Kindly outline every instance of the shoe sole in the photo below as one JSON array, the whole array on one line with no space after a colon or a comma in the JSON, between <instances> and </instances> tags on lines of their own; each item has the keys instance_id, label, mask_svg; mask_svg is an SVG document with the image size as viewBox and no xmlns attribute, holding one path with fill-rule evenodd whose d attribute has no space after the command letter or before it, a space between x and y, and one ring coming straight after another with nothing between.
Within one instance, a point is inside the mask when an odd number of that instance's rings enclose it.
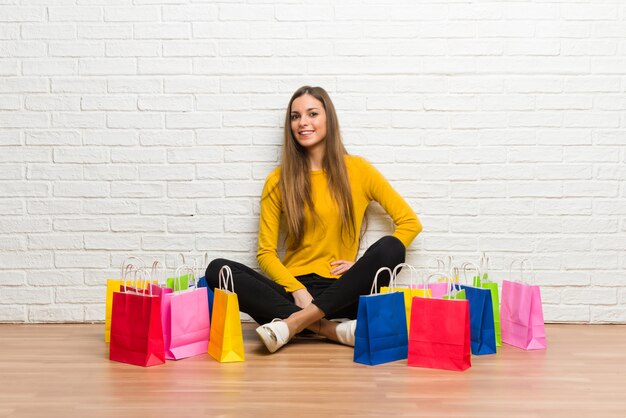
<instances>
[{"instance_id":1,"label":"shoe sole","mask_svg":"<svg viewBox=\"0 0 626 418\"><path fill-rule=\"evenodd\" d=\"M272 353L276 352L278 348L276 343L276 345L275 345L272 337L269 333L263 326L260 326L256 328L256 332L259 337L266 347L269 352Z\"/></svg>"}]
</instances>

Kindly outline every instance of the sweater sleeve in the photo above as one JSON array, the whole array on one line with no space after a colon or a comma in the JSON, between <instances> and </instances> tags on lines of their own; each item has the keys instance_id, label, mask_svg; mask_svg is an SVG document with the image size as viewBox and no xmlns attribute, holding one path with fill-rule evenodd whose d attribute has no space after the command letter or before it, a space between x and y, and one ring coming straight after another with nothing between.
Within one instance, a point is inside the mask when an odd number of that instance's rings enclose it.
<instances>
[{"instance_id":1,"label":"sweater sleeve","mask_svg":"<svg viewBox=\"0 0 626 418\"><path fill-rule=\"evenodd\" d=\"M378 202L392 219L396 227L393 235L401 241L407 249L414 239L422 230L422 226L417 216L413 210L408 204L377 169L367 161L362 160L363 166L362 172L365 177L364 181L369 198Z\"/></svg>"},{"instance_id":2,"label":"sweater sleeve","mask_svg":"<svg viewBox=\"0 0 626 418\"><path fill-rule=\"evenodd\" d=\"M263 190L260 205L260 216L258 238L257 260L260 267L270 278L290 292L305 288L289 271L283 264L278 256L278 246L280 223L280 219L282 211L282 203L278 185L278 171L275 171L267 177Z\"/></svg>"}]
</instances>

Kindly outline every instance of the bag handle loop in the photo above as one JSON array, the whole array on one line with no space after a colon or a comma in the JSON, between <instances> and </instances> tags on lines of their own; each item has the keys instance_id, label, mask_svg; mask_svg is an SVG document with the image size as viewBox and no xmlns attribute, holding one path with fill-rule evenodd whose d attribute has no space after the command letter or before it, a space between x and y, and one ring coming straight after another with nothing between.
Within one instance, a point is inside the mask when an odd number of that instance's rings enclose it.
<instances>
[{"instance_id":1,"label":"bag handle loop","mask_svg":"<svg viewBox=\"0 0 626 418\"><path fill-rule=\"evenodd\" d=\"M485 281L489 281L488 274L490 259L486 254L487 253L483 252L480 258L480 259L479 263L482 274L482 278L481 276L480 280Z\"/></svg>"},{"instance_id":2,"label":"bag handle loop","mask_svg":"<svg viewBox=\"0 0 626 418\"><path fill-rule=\"evenodd\" d=\"M208 252L205 252L203 256L203 263L199 266L196 265L197 259L198 258L194 258L194 267L198 273L197 275L198 277L202 277L204 275L202 269L201 271L202 268L206 269L208 267L209 261L209 257Z\"/></svg>"},{"instance_id":3,"label":"bag handle loop","mask_svg":"<svg viewBox=\"0 0 626 418\"><path fill-rule=\"evenodd\" d=\"M407 263L401 263L394 267L392 272L393 278L393 289L391 286L392 283L390 282L389 290L394 291L398 289L397 282L398 270L403 267L407 267L410 271L410 285L417 285L414 279L414 273L419 275L418 270L413 266Z\"/></svg>"},{"instance_id":4,"label":"bag handle loop","mask_svg":"<svg viewBox=\"0 0 626 418\"><path fill-rule=\"evenodd\" d=\"M478 286L480 286L481 280L481 271L479 267L475 264L471 262L466 262L462 264L464 283L473 287L474 283L469 283L467 279L467 273L468 267L476 271L478 279Z\"/></svg>"},{"instance_id":5,"label":"bag handle loop","mask_svg":"<svg viewBox=\"0 0 626 418\"><path fill-rule=\"evenodd\" d=\"M163 277L164 279L163 283L165 283L166 270L164 265L159 261L155 260L152 265L151 272L152 279L155 280L157 285L161 285L162 283L158 276L157 271L158 273L158 267L161 266L161 269L163 273Z\"/></svg>"},{"instance_id":6,"label":"bag handle loop","mask_svg":"<svg viewBox=\"0 0 626 418\"><path fill-rule=\"evenodd\" d=\"M134 256L129 256L122 261L121 267L122 277L125 269L126 264L127 265L133 265L135 264L128 262L131 260L136 260L140 263L138 267L138 268L142 268L145 267L145 263L141 258Z\"/></svg>"},{"instance_id":7,"label":"bag handle loop","mask_svg":"<svg viewBox=\"0 0 626 418\"><path fill-rule=\"evenodd\" d=\"M142 289L136 288L136 293L140 294L144 296L145 296L145 289L149 289L149 296L153 296L152 287L153 286L149 286L151 278L151 275L149 271L145 268L141 268L137 270L140 275L141 279L141 283L140 288Z\"/></svg>"},{"instance_id":8,"label":"bag handle loop","mask_svg":"<svg viewBox=\"0 0 626 418\"><path fill-rule=\"evenodd\" d=\"M235 293L233 276L231 268L227 264L221 267L219 274L219 288L228 292L228 286L229 278L231 283L232 293Z\"/></svg>"},{"instance_id":9,"label":"bag handle loop","mask_svg":"<svg viewBox=\"0 0 626 418\"><path fill-rule=\"evenodd\" d=\"M128 292L127 291L127 287L126 284L127 280L127 276L132 272L136 271L137 267L132 264L126 264L125 268L122 271L122 276L121 278L123 283L124 293ZM132 277L136 278L136 274ZM133 283L132 280L131 283Z\"/></svg>"},{"instance_id":10,"label":"bag handle loop","mask_svg":"<svg viewBox=\"0 0 626 418\"><path fill-rule=\"evenodd\" d=\"M437 272L443 272L441 273L451 272L451 271L453 267L453 256L449 255L442 258L436 258L437 266Z\"/></svg>"},{"instance_id":11,"label":"bag handle loop","mask_svg":"<svg viewBox=\"0 0 626 418\"><path fill-rule=\"evenodd\" d=\"M531 261L526 258L518 258L511 261L509 269L509 277L512 281L512 270L515 263L519 261L520 267L520 278L519 283L525 283L530 285L534 285L534 268ZM528 280L524 280L524 264L528 264L530 268L528 271L530 271L529 278Z\"/></svg>"},{"instance_id":12,"label":"bag handle loop","mask_svg":"<svg viewBox=\"0 0 626 418\"><path fill-rule=\"evenodd\" d=\"M191 285L191 281L193 278L193 287L196 287L195 278L195 274L193 269L190 265L183 264L177 268L175 272L174 285L174 291L178 292L182 291L181 286L181 282L182 272L187 272L188 289ZM178 290L175 288L178 287Z\"/></svg>"},{"instance_id":13,"label":"bag handle loop","mask_svg":"<svg viewBox=\"0 0 626 418\"><path fill-rule=\"evenodd\" d=\"M382 267L376 272L372 285L370 292L370 295L374 294L378 294L377 288L378 290L377 283L378 277L381 272L386 271L389 273L390 277L390 289L394 277L393 274L392 270L387 267Z\"/></svg>"}]
</instances>

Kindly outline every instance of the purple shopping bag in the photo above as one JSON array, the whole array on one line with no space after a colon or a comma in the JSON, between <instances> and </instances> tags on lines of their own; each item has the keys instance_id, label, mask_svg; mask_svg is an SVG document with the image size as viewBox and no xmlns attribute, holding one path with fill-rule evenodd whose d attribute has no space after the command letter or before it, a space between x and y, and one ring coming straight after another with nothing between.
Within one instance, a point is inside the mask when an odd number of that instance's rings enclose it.
<instances>
[{"instance_id":1,"label":"purple shopping bag","mask_svg":"<svg viewBox=\"0 0 626 418\"><path fill-rule=\"evenodd\" d=\"M522 278L521 282L506 280L502 280L502 294L500 315L502 342L511 345L527 350L546 349L546 339L540 290L539 286L523 282L523 265L529 260L521 260L520 267ZM511 270L515 260L511 264Z\"/></svg>"}]
</instances>

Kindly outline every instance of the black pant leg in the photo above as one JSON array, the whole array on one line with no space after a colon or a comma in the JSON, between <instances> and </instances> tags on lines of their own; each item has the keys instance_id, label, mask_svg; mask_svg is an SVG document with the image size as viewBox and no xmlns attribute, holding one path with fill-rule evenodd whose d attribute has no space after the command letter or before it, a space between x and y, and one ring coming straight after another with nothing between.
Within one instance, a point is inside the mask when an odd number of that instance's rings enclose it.
<instances>
[{"instance_id":1,"label":"black pant leg","mask_svg":"<svg viewBox=\"0 0 626 418\"><path fill-rule=\"evenodd\" d=\"M350 313L354 312L356 318L356 308L359 296L370 294L371 287L376 273L381 267L387 267L392 270L399 264L405 262L406 249L400 240L392 236L384 236L369 247L360 259L340 278L312 302L326 314L326 318L334 318L341 314L351 317ZM383 286L387 286L390 278L388 273L380 273L377 283L378 290Z\"/></svg>"},{"instance_id":2,"label":"black pant leg","mask_svg":"<svg viewBox=\"0 0 626 418\"><path fill-rule=\"evenodd\" d=\"M208 286L212 289L219 287L219 271L225 265L229 266L233 274L234 289L238 297L240 310L251 316L257 323L262 324L269 322L275 318L286 318L293 313L301 309L294 304L293 297L284 288L273 281L243 264L224 259L214 259L206 269L206 277Z\"/></svg>"}]
</instances>

